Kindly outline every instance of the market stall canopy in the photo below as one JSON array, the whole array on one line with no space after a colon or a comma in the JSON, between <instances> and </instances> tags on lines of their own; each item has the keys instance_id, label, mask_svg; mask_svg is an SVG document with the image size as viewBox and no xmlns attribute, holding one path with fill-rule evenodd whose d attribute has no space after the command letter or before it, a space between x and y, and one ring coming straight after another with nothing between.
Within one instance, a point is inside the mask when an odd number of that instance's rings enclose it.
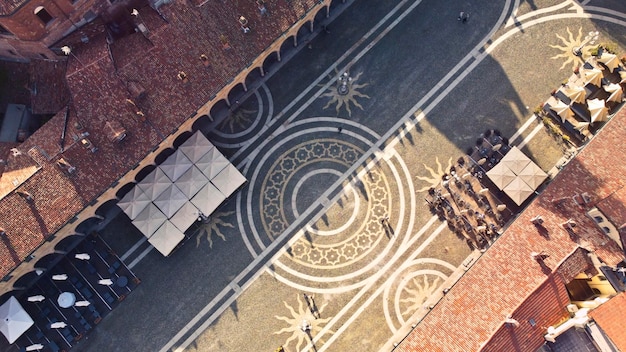
<instances>
[{"instance_id":1,"label":"market stall canopy","mask_svg":"<svg viewBox=\"0 0 626 352\"><path fill-rule=\"evenodd\" d=\"M215 211L219 206L227 197L211 183L207 183L191 200L191 203L204 214L208 215Z\"/></svg>"},{"instance_id":2,"label":"market stall canopy","mask_svg":"<svg viewBox=\"0 0 626 352\"><path fill-rule=\"evenodd\" d=\"M191 202L186 202L174 215L170 220L178 229L184 232L198 219L199 215L199 211Z\"/></svg>"},{"instance_id":3,"label":"market stall canopy","mask_svg":"<svg viewBox=\"0 0 626 352\"><path fill-rule=\"evenodd\" d=\"M210 150L214 148L213 144L199 131L192 135L189 139L182 144L179 148L191 161L191 162L195 163Z\"/></svg>"},{"instance_id":4,"label":"market stall canopy","mask_svg":"<svg viewBox=\"0 0 626 352\"><path fill-rule=\"evenodd\" d=\"M607 52L603 52L599 58L596 60L602 63L612 72L619 66L620 61L617 57L616 55Z\"/></svg>"},{"instance_id":5,"label":"market stall canopy","mask_svg":"<svg viewBox=\"0 0 626 352\"><path fill-rule=\"evenodd\" d=\"M547 178L547 174L536 164L534 162L530 162L518 175L532 190L536 190L545 180Z\"/></svg>"},{"instance_id":6,"label":"market stall canopy","mask_svg":"<svg viewBox=\"0 0 626 352\"><path fill-rule=\"evenodd\" d=\"M516 177L513 181L508 184L503 190L517 205L521 205L533 192L530 186L523 181L520 177Z\"/></svg>"},{"instance_id":7,"label":"market stall canopy","mask_svg":"<svg viewBox=\"0 0 626 352\"><path fill-rule=\"evenodd\" d=\"M234 165L230 164L225 168L216 176L210 180L219 190L222 193L228 197L233 193L241 186L246 182L246 178L242 175Z\"/></svg>"},{"instance_id":8,"label":"market stall canopy","mask_svg":"<svg viewBox=\"0 0 626 352\"><path fill-rule=\"evenodd\" d=\"M591 68L593 69L587 69L579 71L583 74L585 84L591 84L595 86L600 87L601 85L601 81L603 77L603 74L601 70L596 68Z\"/></svg>"},{"instance_id":9,"label":"market stall canopy","mask_svg":"<svg viewBox=\"0 0 626 352\"><path fill-rule=\"evenodd\" d=\"M500 163L503 164L517 175L532 161L521 151L517 147L513 146L509 152L503 157Z\"/></svg>"},{"instance_id":10,"label":"market stall canopy","mask_svg":"<svg viewBox=\"0 0 626 352\"><path fill-rule=\"evenodd\" d=\"M34 322L27 312L23 308L19 302L15 297L11 296L0 308L0 330L7 339L10 345L12 344L35 323Z\"/></svg>"},{"instance_id":11,"label":"market stall canopy","mask_svg":"<svg viewBox=\"0 0 626 352\"><path fill-rule=\"evenodd\" d=\"M133 221L138 215L151 201L149 197L138 187L133 187L118 203L118 205L128 217Z\"/></svg>"},{"instance_id":12,"label":"market stall canopy","mask_svg":"<svg viewBox=\"0 0 626 352\"><path fill-rule=\"evenodd\" d=\"M595 98L597 99L587 100L587 104L591 115L591 123L597 122L608 121L608 109L605 105L605 101Z\"/></svg>"},{"instance_id":13,"label":"market stall canopy","mask_svg":"<svg viewBox=\"0 0 626 352\"><path fill-rule=\"evenodd\" d=\"M200 189L206 185L209 181L205 175L204 175L197 167L193 166L185 172L175 183L178 188L183 192L187 198L191 199Z\"/></svg>"},{"instance_id":14,"label":"market stall canopy","mask_svg":"<svg viewBox=\"0 0 626 352\"><path fill-rule=\"evenodd\" d=\"M170 156L159 166L171 181L174 182L192 166L192 163L180 149Z\"/></svg>"},{"instance_id":15,"label":"market stall canopy","mask_svg":"<svg viewBox=\"0 0 626 352\"><path fill-rule=\"evenodd\" d=\"M176 185L172 184L171 185L154 200L154 204L169 218L175 214L187 201L188 199Z\"/></svg>"},{"instance_id":16,"label":"market stall canopy","mask_svg":"<svg viewBox=\"0 0 626 352\"><path fill-rule=\"evenodd\" d=\"M137 216L137 218L131 222L148 238L153 235L156 230L168 219L152 202Z\"/></svg>"},{"instance_id":17,"label":"market stall canopy","mask_svg":"<svg viewBox=\"0 0 626 352\"><path fill-rule=\"evenodd\" d=\"M154 200L164 191L168 188L171 183L171 181L161 169L157 167L140 182L137 185L148 197L150 200Z\"/></svg>"},{"instance_id":18,"label":"market stall canopy","mask_svg":"<svg viewBox=\"0 0 626 352\"><path fill-rule=\"evenodd\" d=\"M562 122L564 122L568 119L572 118L574 114L569 105L564 103L560 100L557 100L557 104L554 105L556 106L550 106L550 110L551 109L557 113L561 118Z\"/></svg>"},{"instance_id":19,"label":"market stall canopy","mask_svg":"<svg viewBox=\"0 0 626 352\"><path fill-rule=\"evenodd\" d=\"M221 153L217 148L214 148L200 158L196 163L196 165L201 172L210 180L214 178L221 171L229 165L230 163Z\"/></svg>"},{"instance_id":20,"label":"market stall canopy","mask_svg":"<svg viewBox=\"0 0 626 352\"><path fill-rule=\"evenodd\" d=\"M157 250L165 256L168 256L185 237L183 233L170 222L166 221L147 241L152 244Z\"/></svg>"},{"instance_id":21,"label":"market stall canopy","mask_svg":"<svg viewBox=\"0 0 626 352\"><path fill-rule=\"evenodd\" d=\"M585 102L586 92L584 88L580 86L575 86L571 87L563 87L559 90L574 102L584 104Z\"/></svg>"},{"instance_id":22,"label":"market stall canopy","mask_svg":"<svg viewBox=\"0 0 626 352\"><path fill-rule=\"evenodd\" d=\"M498 163L490 170L486 173L490 180L501 190L512 181L517 176L511 170L502 163Z\"/></svg>"},{"instance_id":23,"label":"market stall canopy","mask_svg":"<svg viewBox=\"0 0 626 352\"><path fill-rule=\"evenodd\" d=\"M606 100L609 101L620 103L623 101L623 90L620 84L615 83L611 83L611 84L603 86L603 88L606 92L610 94L609 98Z\"/></svg>"}]
</instances>

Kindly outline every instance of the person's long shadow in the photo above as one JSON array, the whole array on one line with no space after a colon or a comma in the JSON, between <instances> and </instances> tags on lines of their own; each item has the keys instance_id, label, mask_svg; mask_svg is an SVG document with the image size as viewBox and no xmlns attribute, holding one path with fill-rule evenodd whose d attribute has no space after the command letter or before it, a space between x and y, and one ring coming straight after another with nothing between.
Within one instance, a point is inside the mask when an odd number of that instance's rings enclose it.
<instances>
[{"instance_id":1,"label":"person's long shadow","mask_svg":"<svg viewBox=\"0 0 626 352\"><path fill-rule=\"evenodd\" d=\"M386 236L390 239L395 235L395 231L394 230L388 222L389 221L385 221L383 224L383 227L385 231Z\"/></svg>"}]
</instances>

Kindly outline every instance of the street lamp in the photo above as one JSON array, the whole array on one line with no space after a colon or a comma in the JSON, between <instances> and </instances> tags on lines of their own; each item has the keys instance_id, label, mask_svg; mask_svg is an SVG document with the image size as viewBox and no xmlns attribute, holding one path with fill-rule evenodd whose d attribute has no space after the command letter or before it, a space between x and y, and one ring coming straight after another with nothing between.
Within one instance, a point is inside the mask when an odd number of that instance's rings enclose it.
<instances>
[{"instance_id":1,"label":"street lamp","mask_svg":"<svg viewBox=\"0 0 626 352\"><path fill-rule=\"evenodd\" d=\"M590 31L579 46L573 48L572 50L574 55L578 56L582 56L582 50L587 44L591 44L593 45L598 38L600 32L596 31Z\"/></svg>"},{"instance_id":2,"label":"street lamp","mask_svg":"<svg viewBox=\"0 0 626 352\"><path fill-rule=\"evenodd\" d=\"M337 82L338 83L337 92L341 95L347 95L349 91L352 80L352 77L349 76L348 72L345 72L339 76Z\"/></svg>"}]
</instances>

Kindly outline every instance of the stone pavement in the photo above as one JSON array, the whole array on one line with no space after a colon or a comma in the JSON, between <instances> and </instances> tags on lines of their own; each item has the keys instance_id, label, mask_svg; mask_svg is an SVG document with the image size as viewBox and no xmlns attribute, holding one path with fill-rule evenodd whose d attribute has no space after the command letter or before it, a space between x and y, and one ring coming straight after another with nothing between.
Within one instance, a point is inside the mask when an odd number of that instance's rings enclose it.
<instances>
[{"instance_id":1,"label":"stone pavement","mask_svg":"<svg viewBox=\"0 0 626 352\"><path fill-rule=\"evenodd\" d=\"M449 287L478 256L429 212L423 198L429 187L440 182L443 172L487 129L498 129L547 171L556 166L566 148L530 115L570 73L575 60L567 54L582 40L576 34L599 29L602 37L626 46L626 20L622 2L586 0L587 6L609 6L614 12L592 7L590 17L576 1L462 1L458 9L438 0L355 2L329 26L330 33L321 33L285 65L208 136L248 178L249 183L205 224L195 229L197 235L167 259L140 243L128 253L126 261L143 281L139 288L75 349L117 351L272 351L282 344L286 351L385 351L405 335L414 318ZM123 236L117 251L123 253L142 237L122 215L102 232L112 240ZM352 79L344 96L337 78L346 71ZM464 24L456 20L459 10L470 12L470 20ZM307 333L301 330L304 319L311 326ZM307 305L303 292L314 297Z\"/></svg>"}]
</instances>

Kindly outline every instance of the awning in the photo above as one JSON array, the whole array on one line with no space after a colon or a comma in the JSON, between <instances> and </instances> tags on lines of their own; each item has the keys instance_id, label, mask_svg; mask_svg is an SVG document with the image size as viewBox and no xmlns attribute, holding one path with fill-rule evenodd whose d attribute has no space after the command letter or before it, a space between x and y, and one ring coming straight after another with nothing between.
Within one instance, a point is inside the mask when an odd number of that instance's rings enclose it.
<instances>
[{"instance_id":1,"label":"awning","mask_svg":"<svg viewBox=\"0 0 626 352\"><path fill-rule=\"evenodd\" d=\"M219 190L222 193L227 197L234 193L238 188L246 182L246 178L242 175L234 165L230 164L213 178L210 180Z\"/></svg>"},{"instance_id":2,"label":"awning","mask_svg":"<svg viewBox=\"0 0 626 352\"><path fill-rule=\"evenodd\" d=\"M209 215L216 210L219 206L227 197L221 192L212 184L208 183L191 199L191 203L205 215Z\"/></svg>"},{"instance_id":3,"label":"awning","mask_svg":"<svg viewBox=\"0 0 626 352\"><path fill-rule=\"evenodd\" d=\"M503 157L500 163L503 164L517 175L532 161L521 151L517 147L513 146L509 152Z\"/></svg>"},{"instance_id":4,"label":"awning","mask_svg":"<svg viewBox=\"0 0 626 352\"><path fill-rule=\"evenodd\" d=\"M133 187L117 204L128 216L131 220L135 219L138 215L151 201L149 197L138 187Z\"/></svg>"},{"instance_id":5,"label":"awning","mask_svg":"<svg viewBox=\"0 0 626 352\"><path fill-rule=\"evenodd\" d=\"M192 163L180 149L170 156L159 166L167 176L168 178L174 182L192 166Z\"/></svg>"},{"instance_id":6,"label":"awning","mask_svg":"<svg viewBox=\"0 0 626 352\"><path fill-rule=\"evenodd\" d=\"M199 131L192 135L189 139L182 144L179 148L193 163L197 162L203 156L212 149L214 148L213 144Z\"/></svg>"},{"instance_id":7,"label":"awning","mask_svg":"<svg viewBox=\"0 0 626 352\"><path fill-rule=\"evenodd\" d=\"M201 172L210 180L215 177L218 173L231 164L220 152L217 148L213 148L206 154L201 157L196 163L196 165Z\"/></svg>"},{"instance_id":8,"label":"awning","mask_svg":"<svg viewBox=\"0 0 626 352\"><path fill-rule=\"evenodd\" d=\"M163 213L168 219L172 216L187 202L187 198L179 188L172 184L153 201L154 203Z\"/></svg>"},{"instance_id":9,"label":"awning","mask_svg":"<svg viewBox=\"0 0 626 352\"><path fill-rule=\"evenodd\" d=\"M518 175L522 180L534 190L536 190L543 182L547 178L547 174L536 164L534 162L530 162Z\"/></svg>"},{"instance_id":10,"label":"awning","mask_svg":"<svg viewBox=\"0 0 626 352\"><path fill-rule=\"evenodd\" d=\"M137 216L137 218L131 222L148 238L153 235L156 230L168 219L152 202Z\"/></svg>"},{"instance_id":11,"label":"awning","mask_svg":"<svg viewBox=\"0 0 626 352\"><path fill-rule=\"evenodd\" d=\"M168 188L171 183L171 181L161 169L157 167L140 182L137 185L148 197L151 201L155 199L164 191Z\"/></svg>"},{"instance_id":12,"label":"awning","mask_svg":"<svg viewBox=\"0 0 626 352\"><path fill-rule=\"evenodd\" d=\"M490 170L486 173L490 180L501 190L511 182L515 179L516 175L507 167L502 163L498 163Z\"/></svg>"},{"instance_id":13,"label":"awning","mask_svg":"<svg viewBox=\"0 0 626 352\"><path fill-rule=\"evenodd\" d=\"M185 237L183 233L170 222L166 221L148 240L157 250L165 256L168 256Z\"/></svg>"},{"instance_id":14,"label":"awning","mask_svg":"<svg viewBox=\"0 0 626 352\"><path fill-rule=\"evenodd\" d=\"M193 166L185 172L175 183L178 188L183 192L187 198L191 198L203 187L210 181L208 179L197 167Z\"/></svg>"},{"instance_id":15,"label":"awning","mask_svg":"<svg viewBox=\"0 0 626 352\"><path fill-rule=\"evenodd\" d=\"M590 112L591 116L591 123L597 122L608 121L608 109L605 105L605 101L598 99L593 99L591 100L587 100L588 108Z\"/></svg>"},{"instance_id":16,"label":"awning","mask_svg":"<svg viewBox=\"0 0 626 352\"><path fill-rule=\"evenodd\" d=\"M23 308L19 302L15 297L11 296L7 302L0 306L0 330L8 340L9 344L13 344L16 340L34 324L33 320Z\"/></svg>"},{"instance_id":17,"label":"awning","mask_svg":"<svg viewBox=\"0 0 626 352\"><path fill-rule=\"evenodd\" d=\"M517 205L521 205L533 192L529 185L526 184L520 177L516 177L513 181L506 186L503 190Z\"/></svg>"}]
</instances>

